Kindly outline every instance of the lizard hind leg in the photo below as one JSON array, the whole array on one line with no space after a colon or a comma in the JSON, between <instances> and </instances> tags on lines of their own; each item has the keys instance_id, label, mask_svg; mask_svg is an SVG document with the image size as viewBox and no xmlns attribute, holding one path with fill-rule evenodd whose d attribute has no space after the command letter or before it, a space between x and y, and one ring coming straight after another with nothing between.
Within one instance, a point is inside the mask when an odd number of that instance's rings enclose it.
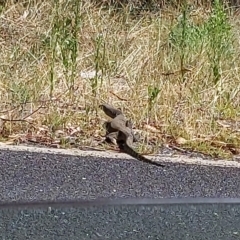
<instances>
[{"instance_id":1,"label":"lizard hind leg","mask_svg":"<svg viewBox=\"0 0 240 240\"><path fill-rule=\"evenodd\" d=\"M113 143L111 144L117 145L117 139L116 141L117 137L117 132L112 132L108 134L107 133L105 141L108 143Z\"/></svg>"}]
</instances>

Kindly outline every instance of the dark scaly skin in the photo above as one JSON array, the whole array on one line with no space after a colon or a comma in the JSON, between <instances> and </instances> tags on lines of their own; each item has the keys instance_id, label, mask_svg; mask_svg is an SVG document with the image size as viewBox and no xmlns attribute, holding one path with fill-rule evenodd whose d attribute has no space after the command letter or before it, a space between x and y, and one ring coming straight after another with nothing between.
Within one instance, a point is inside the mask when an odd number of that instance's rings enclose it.
<instances>
[{"instance_id":1,"label":"dark scaly skin","mask_svg":"<svg viewBox=\"0 0 240 240\"><path fill-rule=\"evenodd\" d=\"M116 109L110 105L105 103L98 106L103 110L106 115L112 118L114 118L118 115L121 115L122 113L122 111L118 109Z\"/></svg>"},{"instance_id":2,"label":"dark scaly skin","mask_svg":"<svg viewBox=\"0 0 240 240\"><path fill-rule=\"evenodd\" d=\"M157 166L164 167L164 165L156 162L151 161L151 160L146 158L140 154L135 151L131 146L133 145L134 137L133 132L132 134L132 129L127 126L127 121L123 114L115 111L115 110L117 110L112 107L110 109L106 109L106 108L111 105L102 105L103 107L102 108L106 115L110 116L110 117L115 115L115 116L112 121L108 122L107 121L105 125L108 135L107 135L112 141L116 140L117 144L118 144L119 148L129 155L138 160L147 163Z\"/></svg>"},{"instance_id":3,"label":"dark scaly skin","mask_svg":"<svg viewBox=\"0 0 240 240\"><path fill-rule=\"evenodd\" d=\"M124 124L127 128L131 129L131 134L133 137L133 142L137 142L139 140L139 136L138 138L133 132L132 129L132 125L131 121L125 119L125 118L121 110L115 108L108 104L105 103L98 106L103 110L106 115L114 119L116 117L119 115L122 115L124 119L123 120L125 124ZM111 127L111 121L109 122L105 122L103 125L103 127L107 130L107 134L106 138L110 140L111 142L115 143L117 138L118 132L117 130Z\"/></svg>"},{"instance_id":4,"label":"dark scaly skin","mask_svg":"<svg viewBox=\"0 0 240 240\"><path fill-rule=\"evenodd\" d=\"M160 167L164 167L166 166L160 163L156 162L155 162L147 158L146 158L140 154L138 153L127 144L123 143L119 144L118 143L119 148L129 155L138 160L142 162L143 162L153 165Z\"/></svg>"}]
</instances>

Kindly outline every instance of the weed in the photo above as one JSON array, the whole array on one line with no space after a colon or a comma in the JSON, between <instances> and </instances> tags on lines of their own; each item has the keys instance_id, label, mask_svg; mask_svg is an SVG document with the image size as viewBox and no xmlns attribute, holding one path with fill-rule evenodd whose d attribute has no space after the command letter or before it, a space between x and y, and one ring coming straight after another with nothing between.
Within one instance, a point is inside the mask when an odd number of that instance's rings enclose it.
<instances>
[{"instance_id":1,"label":"weed","mask_svg":"<svg viewBox=\"0 0 240 240\"><path fill-rule=\"evenodd\" d=\"M50 97L52 96L52 92L54 87L54 78L55 64L58 60L58 48L59 48L61 59L64 69L64 74L66 83L70 93L74 90L74 83L76 76L77 59L78 45L78 33L80 28L81 20L81 15L80 11L81 7L81 2L71 1L66 2L61 4L59 1L55 1L53 8L54 10L50 41L50 48L51 54L50 63Z\"/></svg>"},{"instance_id":2,"label":"weed","mask_svg":"<svg viewBox=\"0 0 240 240\"><path fill-rule=\"evenodd\" d=\"M213 80L214 84L217 84L221 78L221 62L230 57L231 57L230 53L232 52L231 49L232 40L233 36L232 37L231 27L228 21L226 13L222 4L219 0L214 0L213 10L209 19L207 23L206 24L208 39L209 47L208 55L211 66L213 76Z\"/></svg>"},{"instance_id":3,"label":"weed","mask_svg":"<svg viewBox=\"0 0 240 240\"><path fill-rule=\"evenodd\" d=\"M151 113L154 103L156 103L156 99L160 91L161 90L156 87L150 86L148 86L148 109L149 113Z\"/></svg>"}]
</instances>

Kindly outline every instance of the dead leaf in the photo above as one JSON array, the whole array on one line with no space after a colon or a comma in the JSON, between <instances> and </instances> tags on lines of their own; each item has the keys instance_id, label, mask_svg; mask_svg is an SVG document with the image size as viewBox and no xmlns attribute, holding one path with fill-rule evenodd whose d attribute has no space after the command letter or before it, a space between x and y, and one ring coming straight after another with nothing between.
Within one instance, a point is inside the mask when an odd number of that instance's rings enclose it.
<instances>
[{"instance_id":1,"label":"dead leaf","mask_svg":"<svg viewBox=\"0 0 240 240\"><path fill-rule=\"evenodd\" d=\"M10 140L5 142L4 143L4 144L9 145L14 145L15 144L15 140Z\"/></svg>"},{"instance_id":2,"label":"dead leaf","mask_svg":"<svg viewBox=\"0 0 240 240\"><path fill-rule=\"evenodd\" d=\"M56 137L60 137L64 135L66 133L64 131L60 130L56 130L55 133Z\"/></svg>"},{"instance_id":3,"label":"dead leaf","mask_svg":"<svg viewBox=\"0 0 240 240\"><path fill-rule=\"evenodd\" d=\"M211 145L221 147L226 147L227 145L227 143L220 141L211 141Z\"/></svg>"},{"instance_id":4,"label":"dead leaf","mask_svg":"<svg viewBox=\"0 0 240 240\"><path fill-rule=\"evenodd\" d=\"M145 124L144 127L146 129L153 133L160 133L160 131L156 128L147 124Z\"/></svg>"},{"instance_id":5,"label":"dead leaf","mask_svg":"<svg viewBox=\"0 0 240 240\"><path fill-rule=\"evenodd\" d=\"M185 138L179 137L176 139L176 143L180 145L186 144L188 142Z\"/></svg>"},{"instance_id":6,"label":"dead leaf","mask_svg":"<svg viewBox=\"0 0 240 240\"><path fill-rule=\"evenodd\" d=\"M226 121L220 120L215 121L221 126L226 128L230 128L231 127L231 123L230 123Z\"/></svg>"}]
</instances>

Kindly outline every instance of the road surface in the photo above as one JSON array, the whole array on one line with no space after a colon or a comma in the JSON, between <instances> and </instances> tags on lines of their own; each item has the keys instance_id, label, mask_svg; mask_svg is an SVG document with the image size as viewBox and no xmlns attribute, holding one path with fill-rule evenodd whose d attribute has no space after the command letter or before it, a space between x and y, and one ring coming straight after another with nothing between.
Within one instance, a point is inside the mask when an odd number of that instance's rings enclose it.
<instances>
[{"instance_id":1,"label":"road surface","mask_svg":"<svg viewBox=\"0 0 240 240\"><path fill-rule=\"evenodd\" d=\"M61 154L51 154L47 152L17 151L2 149L0 155L1 166L0 171L0 202L52 200L70 200L81 199L88 200L100 198L141 198L218 197L240 197L240 173L239 163L232 166L215 166L218 164L188 164L175 161L166 161L166 168L160 168L143 163L133 159L121 158L123 159L98 157ZM3 209L0 224L1 239L240 239L240 205L219 207L215 206L166 206L136 207L132 206L104 208L92 208L88 209L74 208L39 209L35 210L28 209L23 211Z\"/></svg>"}]
</instances>

